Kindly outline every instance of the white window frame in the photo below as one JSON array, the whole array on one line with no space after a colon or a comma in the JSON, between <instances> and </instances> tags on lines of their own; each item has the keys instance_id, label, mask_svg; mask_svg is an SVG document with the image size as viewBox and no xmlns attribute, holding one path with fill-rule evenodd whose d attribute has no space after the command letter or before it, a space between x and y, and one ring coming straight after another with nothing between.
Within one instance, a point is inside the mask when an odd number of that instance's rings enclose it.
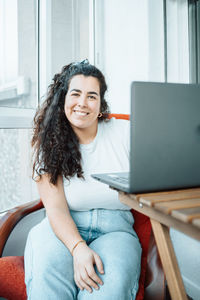
<instances>
[{"instance_id":1,"label":"white window frame","mask_svg":"<svg viewBox=\"0 0 200 300\"><path fill-rule=\"evenodd\" d=\"M38 82L39 86L38 91L38 104L39 104L44 101L42 97L46 94L48 86L51 80L52 71L51 50L51 34L52 22L51 18L52 4L52 0L39 0L39 21L38 40L39 44L38 45L38 54L39 52L38 61L38 67L39 75Z\"/></svg>"}]
</instances>

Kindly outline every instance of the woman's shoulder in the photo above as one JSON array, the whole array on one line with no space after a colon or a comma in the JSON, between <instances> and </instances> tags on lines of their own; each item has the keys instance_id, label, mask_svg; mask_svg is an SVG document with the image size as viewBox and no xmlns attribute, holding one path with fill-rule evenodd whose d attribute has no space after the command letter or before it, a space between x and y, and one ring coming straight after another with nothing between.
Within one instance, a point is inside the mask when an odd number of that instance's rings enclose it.
<instances>
[{"instance_id":1,"label":"woman's shoulder","mask_svg":"<svg viewBox=\"0 0 200 300\"><path fill-rule=\"evenodd\" d=\"M130 125L130 121L128 120L121 119L117 119L113 117L111 119L107 121L103 121L101 125L101 127L103 127L106 131L106 128L109 132L110 130L115 131L115 130L119 132L120 132L124 130L128 130Z\"/></svg>"},{"instance_id":2,"label":"woman's shoulder","mask_svg":"<svg viewBox=\"0 0 200 300\"><path fill-rule=\"evenodd\" d=\"M129 145L130 133L130 122L129 120L125 120L113 118L112 118L107 122L102 122L105 124L101 124L101 128L100 130L101 134L100 135L103 139L104 143L105 143L107 139L109 142L113 141L114 145L117 141L117 143L121 142L120 143Z\"/></svg>"}]
</instances>

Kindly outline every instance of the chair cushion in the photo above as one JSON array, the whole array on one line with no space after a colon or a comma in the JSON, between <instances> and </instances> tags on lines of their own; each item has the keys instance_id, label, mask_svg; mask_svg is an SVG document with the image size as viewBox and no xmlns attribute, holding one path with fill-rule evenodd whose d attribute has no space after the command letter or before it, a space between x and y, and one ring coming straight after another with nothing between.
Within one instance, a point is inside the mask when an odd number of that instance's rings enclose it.
<instances>
[{"instance_id":1,"label":"chair cushion","mask_svg":"<svg viewBox=\"0 0 200 300\"><path fill-rule=\"evenodd\" d=\"M151 233L151 225L149 217L146 216L134 210L131 210L132 213L134 217L135 222L134 224L134 228L139 238L143 251L142 250L141 267L141 272L139 282L139 289L136 298L136 300L143 300L144 298L144 289L145 279L147 264L147 260L149 244Z\"/></svg>"},{"instance_id":2,"label":"chair cushion","mask_svg":"<svg viewBox=\"0 0 200 300\"><path fill-rule=\"evenodd\" d=\"M8 257L4 257L0 258L0 296L10 300L26 300L26 290L24 280L24 263L23 256L12 256ZM142 300L144 297L144 290L145 276L147 264L147 259L148 249L151 232L151 226L149 218L136 211L132 210L131 211L135 219L134 228L138 236L143 250L142 254L141 265L141 271L139 283L139 289L135 300Z\"/></svg>"},{"instance_id":3,"label":"chair cushion","mask_svg":"<svg viewBox=\"0 0 200 300\"><path fill-rule=\"evenodd\" d=\"M10 300L26 300L26 290L24 280L24 261L23 256L11 256L7 257L4 257L0 258L0 296Z\"/></svg>"}]
</instances>

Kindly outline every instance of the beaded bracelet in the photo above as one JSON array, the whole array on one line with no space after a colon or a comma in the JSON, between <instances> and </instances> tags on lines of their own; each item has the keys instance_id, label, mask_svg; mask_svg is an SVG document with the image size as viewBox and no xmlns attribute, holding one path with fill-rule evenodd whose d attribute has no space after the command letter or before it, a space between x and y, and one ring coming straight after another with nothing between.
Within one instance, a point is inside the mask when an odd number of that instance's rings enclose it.
<instances>
[{"instance_id":1,"label":"beaded bracelet","mask_svg":"<svg viewBox=\"0 0 200 300\"><path fill-rule=\"evenodd\" d=\"M79 243L85 242L85 240L81 240L77 242L74 246L71 251L72 256L73 256L73 252L76 247L77 247Z\"/></svg>"}]
</instances>

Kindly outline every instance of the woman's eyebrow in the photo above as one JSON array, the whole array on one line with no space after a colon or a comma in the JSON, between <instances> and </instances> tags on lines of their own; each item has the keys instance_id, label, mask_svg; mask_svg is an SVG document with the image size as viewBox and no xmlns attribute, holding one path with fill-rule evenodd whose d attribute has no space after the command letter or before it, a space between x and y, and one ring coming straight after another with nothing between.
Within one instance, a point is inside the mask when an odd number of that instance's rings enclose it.
<instances>
[{"instance_id":1,"label":"woman's eyebrow","mask_svg":"<svg viewBox=\"0 0 200 300\"><path fill-rule=\"evenodd\" d=\"M94 94L98 96L100 95L96 92L94 91L90 91L86 93L88 94L92 95L90 94ZM80 93L82 93L82 91L78 89L74 89L70 90L70 93L74 91Z\"/></svg>"},{"instance_id":2,"label":"woman's eyebrow","mask_svg":"<svg viewBox=\"0 0 200 300\"><path fill-rule=\"evenodd\" d=\"M88 92L88 94L94 94L98 96L98 93L93 91L89 91L91 92Z\"/></svg>"},{"instance_id":3,"label":"woman's eyebrow","mask_svg":"<svg viewBox=\"0 0 200 300\"><path fill-rule=\"evenodd\" d=\"M70 90L70 93L74 91L77 92L81 93L81 90L77 89L74 89Z\"/></svg>"}]
</instances>

